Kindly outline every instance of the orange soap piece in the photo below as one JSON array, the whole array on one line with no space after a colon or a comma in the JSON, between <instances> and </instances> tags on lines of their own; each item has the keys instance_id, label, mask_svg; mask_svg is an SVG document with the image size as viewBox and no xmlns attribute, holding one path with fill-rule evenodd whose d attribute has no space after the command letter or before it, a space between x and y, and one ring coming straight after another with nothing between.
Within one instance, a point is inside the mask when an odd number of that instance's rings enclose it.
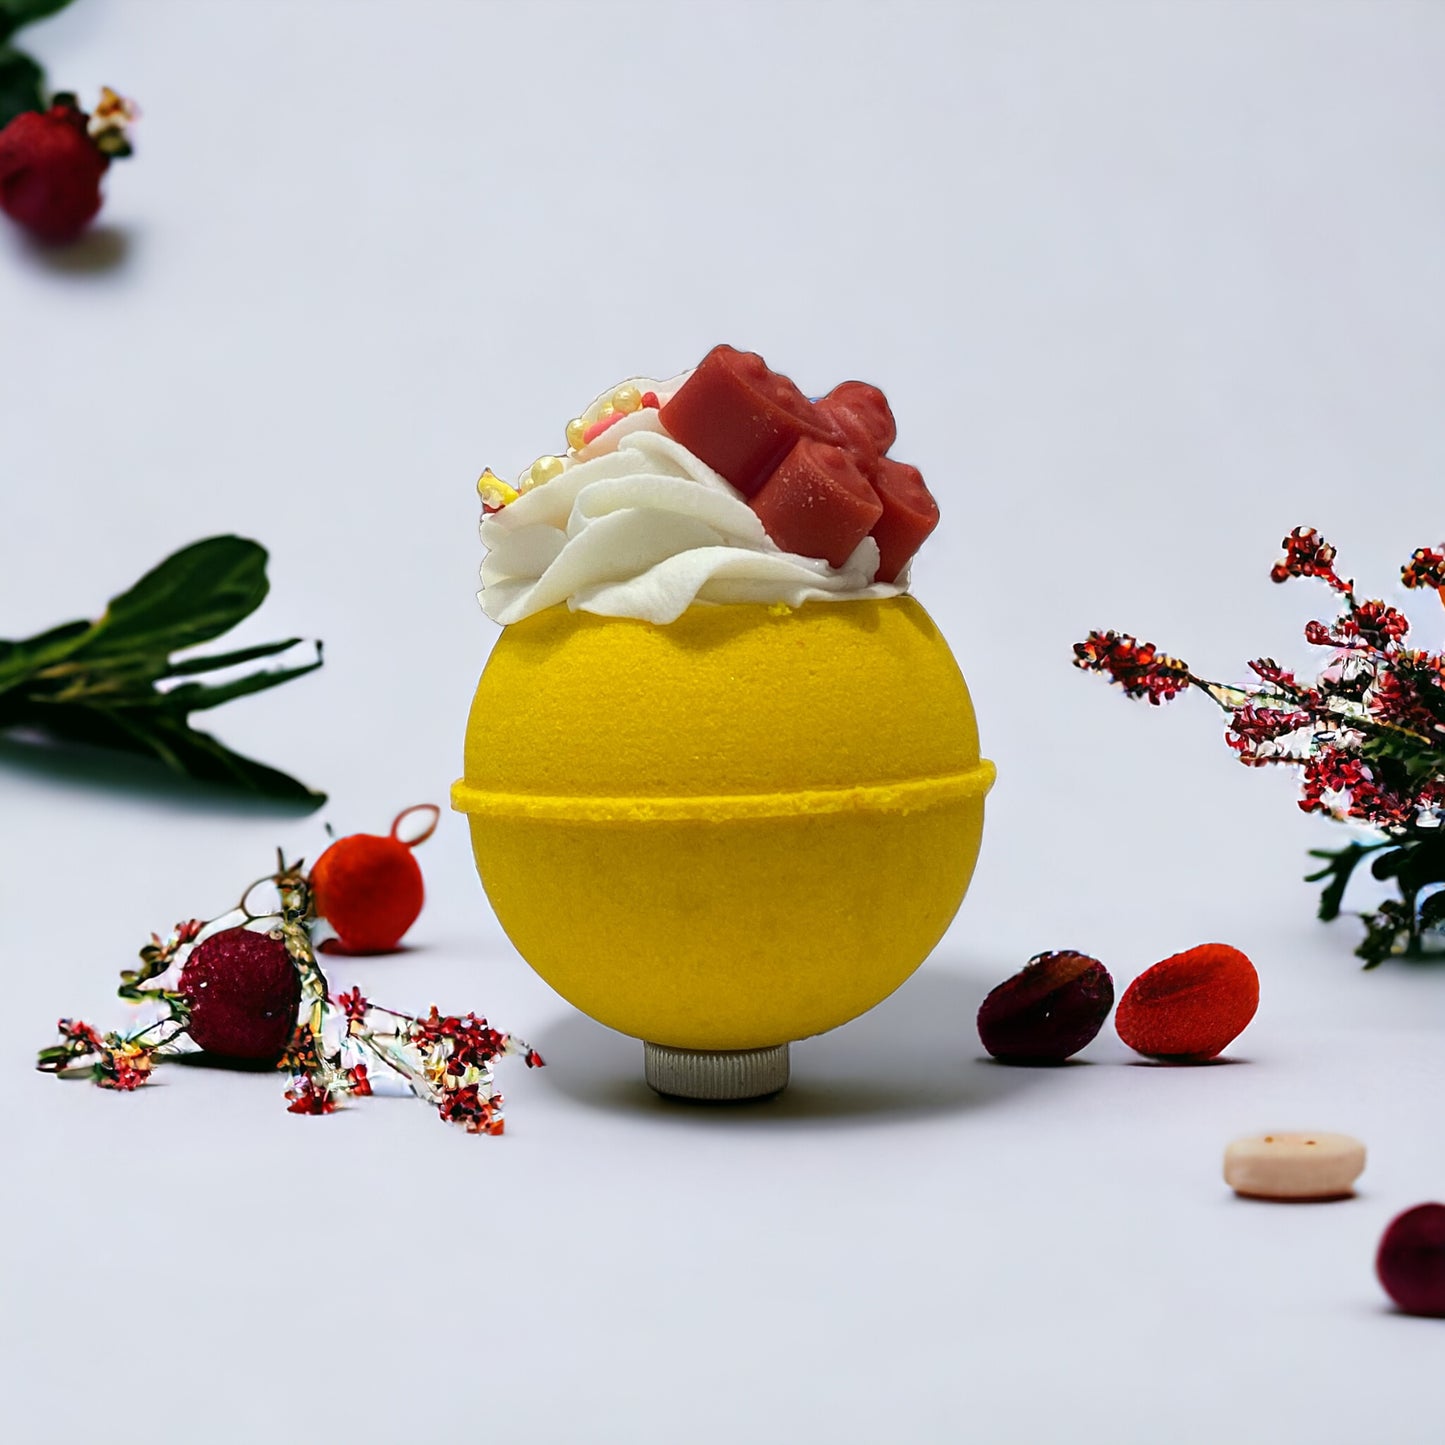
<instances>
[{"instance_id":1,"label":"orange soap piece","mask_svg":"<svg viewBox=\"0 0 1445 1445\"><path fill-rule=\"evenodd\" d=\"M826 559L834 568L842 566L883 514L882 505L852 457L840 447L808 438L800 440L750 501L769 536L785 551Z\"/></svg>"},{"instance_id":2,"label":"orange soap piece","mask_svg":"<svg viewBox=\"0 0 1445 1445\"><path fill-rule=\"evenodd\" d=\"M1247 956L1229 945L1214 943L1199 946L1166 959L1145 971L1127 988L1116 1013L1116 1028L1121 1039L1136 1051L1149 1056L1181 1063L1204 1062L1217 1056L1248 1026L1258 1008L1259 984L1256 969Z\"/></svg>"},{"instance_id":3,"label":"orange soap piece","mask_svg":"<svg viewBox=\"0 0 1445 1445\"><path fill-rule=\"evenodd\" d=\"M881 582L892 584L938 524L939 508L917 468L883 456L870 469L868 478L883 510L871 533L879 547L880 563L876 577Z\"/></svg>"},{"instance_id":4,"label":"orange soap piece","mask_svg":"<svg viewBox=\"0 0 1445 1445\"><path fill-rule=\"evenodd\" d=\"M803 435L840 440L835 424L816 409L789 378L771 371L759 355L719 344L708 353L690 377L660 411L660 420L667 433L717 472L746 497L752 497Z\"/></svg>"}]
</instances>

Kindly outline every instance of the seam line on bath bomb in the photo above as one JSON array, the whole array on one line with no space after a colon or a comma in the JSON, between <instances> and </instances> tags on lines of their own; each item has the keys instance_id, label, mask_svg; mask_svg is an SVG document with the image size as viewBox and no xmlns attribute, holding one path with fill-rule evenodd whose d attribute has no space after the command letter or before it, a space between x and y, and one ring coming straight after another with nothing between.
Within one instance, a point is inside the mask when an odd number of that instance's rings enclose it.
<instances>
[{"instance_id":1,"label":"seam line on bath bomb","mask_svg":"<svg viewBox=\"0 0 1445 1445\"><path fill-rule=\"evenodd\" d=\"M494 792L459 779L451 789L451 807L461 813L565 822L634 822L780 818L864 812L909 813L946 803L984 797L997 775L993 763L985 759L961 773L852 787L809 789L765 793L668 796L567 796Z\"/></svg>"}]
</instances>

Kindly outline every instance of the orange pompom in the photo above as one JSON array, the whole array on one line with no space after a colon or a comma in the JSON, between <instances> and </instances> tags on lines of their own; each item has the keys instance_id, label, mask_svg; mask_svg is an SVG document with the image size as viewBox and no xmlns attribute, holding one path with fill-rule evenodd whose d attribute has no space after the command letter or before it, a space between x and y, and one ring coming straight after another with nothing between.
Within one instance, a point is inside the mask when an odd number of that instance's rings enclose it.
<instances>
[{"instance_id":1,"label":"orange pompom","mask_svg":"<svg viewBox=\"0 0 1445 1445\"><path fill-rule=\"evenodd\" d=\"M441 810L430 804L410 807L397 816L388 835L355 834L338 840L323 853L311 870L310 881L317 913L333 927L344 950L354 953L379 953L394 950L419 915L425 899L422 873L410 851L435 831ZM404 840L397 835L402 819L417 811L431 811L431 822L420 835Z\"/></svg>"},{"instance_id":2,"label":"orange pompom","mask_svg":"<svg viewBox=\"0 0 1445 1445\"><path fill-rule=\"evenodd\" d=\"M1204 944L1161 961L1136 978L1123 995L1116 1014L1117 1033L1128 1046L1145 1055L1181 1063L1204 1062L1217 1056L1248 1026L1258 1008L1259 977L1249 958L1237 949L1221 944Z\"/></svg>"}]
</instances>

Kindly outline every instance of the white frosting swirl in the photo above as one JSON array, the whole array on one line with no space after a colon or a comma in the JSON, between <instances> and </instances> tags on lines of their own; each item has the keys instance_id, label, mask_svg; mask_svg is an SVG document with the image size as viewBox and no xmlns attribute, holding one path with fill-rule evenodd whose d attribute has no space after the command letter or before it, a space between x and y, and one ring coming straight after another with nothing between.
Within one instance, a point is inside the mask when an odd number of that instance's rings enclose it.
<instances>
[{"instance_id":1,"label":"white frosting swirl","mask_svg":"<svg viewBox=\"0 0 1445 1445\"><path fill-rule=\"evenodd\" d=\"M484 519L480 537L488 552L481 569L481 605L491 620L509 625L563 601L572 609L667 624L695 603L754 603L799 606L808 601L894 597L906 589L906 573L896 585L873 582L880 558L876 542L866 537L840 569L823 560L785 552L767 535L761 522L735 487L663 431L655 408L647 408L608 429L565 472Z\"/></svg>"}]
</instances>

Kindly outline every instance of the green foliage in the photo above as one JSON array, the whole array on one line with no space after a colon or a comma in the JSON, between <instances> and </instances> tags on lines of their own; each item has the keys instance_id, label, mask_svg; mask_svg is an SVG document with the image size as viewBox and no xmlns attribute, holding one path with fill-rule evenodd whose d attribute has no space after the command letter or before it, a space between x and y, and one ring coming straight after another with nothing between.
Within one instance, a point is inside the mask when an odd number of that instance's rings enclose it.
<instances>
[{"instance_id":1,"label":"green foliage","mask_svg":"<svg viewBox=\"0 0 1445 1445\"><path fill-rule=\"evenodd\" d=\"M258 543L232 535L201 540L175 553L110 602L103 616L93 624L78 620L21 641L0 641L0 729L28 726L56 739L150 756L190 778L243 791L319 806L325 798L281 771L235 753L211 735L190 726L189 715L300 677L322 665L320 644L313 659L299 665L261 670L219 683L188 679L284 652L299 643L293 638L200 657L173 659L171 653L218 637L255 611L267 594L266 551Z\"/></svg>"},{"instance_id":2,"label":"green foliage","mask_svg":"<svg viewBox=\"0 0 1445 1445\"><path fill-rule=\"evenodd\" d=\"M1321 894L1318 917L1329 922L1340 915L1346 889L1361 860L1373 853L1372 874L1376 879L1393 883L1401 896L1384 901L1376 911L1360 914L1366 934L1355 952L1371 969L1393 956L1420 957L1435 938L1445 943L1445 840L1434 831L1369 843L1352 843L1338 850L1311 850L1311 856L1327 861L1325 867L1305 877L1309 883L1329 879Z\"/></svg>"},{"instance_id":3,"label":"green foliage","mask_svg":"<svg viewBox=\"0 0 1445 1445\"><path fill-rule=\"evenodd\" d=\"M22 112L42 110L46 107L43 69L30 57L7 42L23 26L53 14L66 7L72 0L0 0L0 129Z\"/></svg>"},{"instance_id":4,"label":"green foliage","mask_svg":"<svg viewBox=\"0 0 1445 1445\"><path fill-rule=\"evenodd\" d=\"M52 15L65 8L72 0L0 0L0 43L7 41L21 27Z\"/></svg>"},{"instance_id":5,"label":"green foliage","mask_svg":"<svg viewBox=\"0 0 1445 1445\"><path fill-rule=\"evenodd\" d=\"M27 55L0 41L0 129L21 113L43 109L45 104L43 86L44 78L42 68ZM0 32L4 23L0 22Z\"/></svg>"}]
</instances>

